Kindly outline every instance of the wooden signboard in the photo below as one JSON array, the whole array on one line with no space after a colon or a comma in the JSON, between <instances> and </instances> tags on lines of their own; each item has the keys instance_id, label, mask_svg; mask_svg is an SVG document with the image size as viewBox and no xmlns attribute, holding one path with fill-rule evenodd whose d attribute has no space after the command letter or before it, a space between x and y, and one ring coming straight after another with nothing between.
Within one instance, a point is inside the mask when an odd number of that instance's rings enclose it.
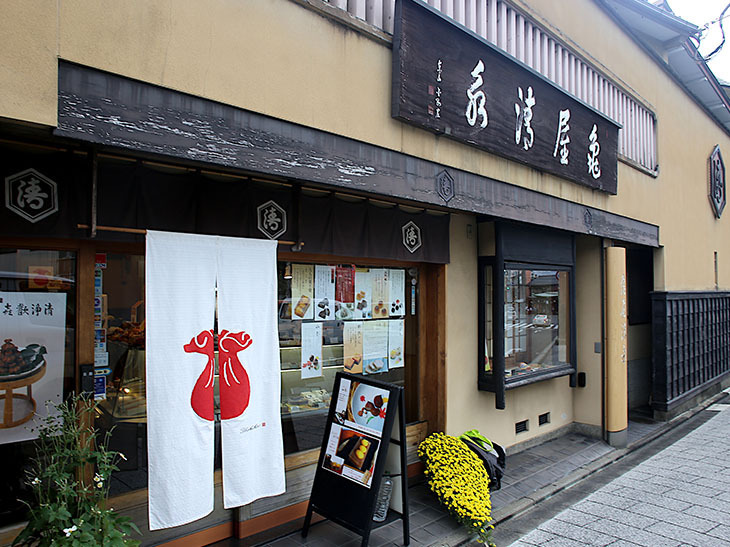
<instances>
[{"instance_id":1,"label":"wooden signboard","mask_svg":"<svg viewBox=\"0 0 730 547\"><path fill-rule=\"evenodd\" d=\"M420 0L397 0L393 51L392 110L393 117L535 168L611 194L617 194L617 158L619 125L591 107L562 90L542 75L498 49L481 37L443 15Z\"/></svg>"},{"instance_id":2,"label":"wooden signboard","mask_svg":"<svg viewBox=\"0 0 730 547\"><path fill-rule=\"evenodd\" d=\"M402 387L361 376L342 372L336 374L330 408L319 460L315 473L311 495L302 532L303 538L307 535L313 511L362 536L362 547L367 546L373 523L373 516L382 477L387 464L389 475L394 476L393 500L398 501L398 510L393 510L403 521L404 546L409 544L407 477L403 391ZM390 444L399 449L399 458L387 457Z\"/></svg>"}]
</instances>

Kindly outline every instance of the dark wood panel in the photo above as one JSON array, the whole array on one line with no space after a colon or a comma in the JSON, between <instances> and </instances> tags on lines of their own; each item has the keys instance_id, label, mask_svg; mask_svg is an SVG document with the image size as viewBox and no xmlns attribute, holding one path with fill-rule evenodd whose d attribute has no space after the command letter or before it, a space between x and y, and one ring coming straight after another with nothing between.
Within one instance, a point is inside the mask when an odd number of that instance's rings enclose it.
<instances>
[{"instance_id":1,"label":"dark wood panel","mask_svg":"<svg viewBox=\"0 0 730 547\"><path fill-rule=\"evenodd\" d=\"M658 227L653 225L456 169L447 168L454 181L455 196L446 204L436 191L436 176L445 169L442 165L343 137L290 123L89 68L62 62L59 67L59 120L55 135L90 142L117 153L124 150L135 156L166 157L194 165L203 163L315 183L359 193L382 195L415 203L436 205L453 210L486 215L658 247Z\"/></svg>"},{"instance_id":2,"label":"dark wood panel","mask_svg":"<svg viewBox=\"0 0 730 547\"><path fill-rule=\"evenodd\" d=\"M565 92L543 76L422 2L415 0L399 0L397 4L394 38L392 116L401 120L589 187L613 194L617 194L617 173L618 125L594 109Z\"/></svg>"}]
</instances>

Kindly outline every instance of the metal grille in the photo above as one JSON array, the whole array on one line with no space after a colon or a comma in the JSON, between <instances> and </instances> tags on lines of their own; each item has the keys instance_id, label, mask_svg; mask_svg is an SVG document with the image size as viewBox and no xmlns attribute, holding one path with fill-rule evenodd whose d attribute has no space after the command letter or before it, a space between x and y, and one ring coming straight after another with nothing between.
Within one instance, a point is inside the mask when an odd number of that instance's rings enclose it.
<instances>
[{"instance_id":1,"label":"metal grille","mask_svg":"<svg viewBox=\"0 0 730 547\"><path fill-rule=\"evenodd\" d=\"M539 72L563 89L622 125L619 135L619 154L653 173L658 170L654 114L616 85L569 47L545 29L533 22L503 0L428 0L428 4ZM393 33L395 0L324 0L388 33Z\"/></svg>"},{"instance_id":2,"label":"metal grille","mask_svg":"<svg viewBox=\"0 0 730 547\"><path fill-rule=\"evenodd\" d=\"M550 413L548 412L543 414L539 415L538 420L540 426L550 423Z\"/></svg>"},{"instance_id":3,"label":"metal grille","mask_svg":"<svg viewBox=\"0 0 730 547\"><path fill-rule=\"evenodd\" d=\"M517 434L522 433L528 431L528 420L523 420L525 421L516 422L515 425L515 433Z\"/></svg>"}]
</instances>

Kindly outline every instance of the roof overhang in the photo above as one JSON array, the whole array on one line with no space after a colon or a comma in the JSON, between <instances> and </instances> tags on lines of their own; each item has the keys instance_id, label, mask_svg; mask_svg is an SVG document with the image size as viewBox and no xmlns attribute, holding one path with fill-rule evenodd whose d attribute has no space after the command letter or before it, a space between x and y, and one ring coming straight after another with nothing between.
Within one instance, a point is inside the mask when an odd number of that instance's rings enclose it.
<instances>
[{"instance_id":1,"label":"roof overhang","mask_svg":"<svg viewBox=\"0 0 730 547\"><path fill-rule=\"evenodd\" d=\"M690 38L700 32L699 28L664 9L651 4L644 0L597 0L627 31L690 95L726 132L730 135L730 101L726 91L709 68Z\"/></svg>"}]
</instances>

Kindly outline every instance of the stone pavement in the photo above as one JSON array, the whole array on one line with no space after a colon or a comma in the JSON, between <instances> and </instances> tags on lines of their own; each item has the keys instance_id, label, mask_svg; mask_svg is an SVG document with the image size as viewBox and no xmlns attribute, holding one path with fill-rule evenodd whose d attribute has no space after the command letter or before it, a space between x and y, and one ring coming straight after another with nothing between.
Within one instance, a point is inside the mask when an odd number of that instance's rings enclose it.
<instances>
[{"instance_id":1,"label":"stone pavement","mask_svg":"<svg viewBox=\"0 0 730 547\"><path fill-rule=\"evenodd\" d=\"M706 547L719 546L730 547L730 405L717 403L707 409L717 414L674 443L540 525L534 530L513 543L511 547L567 547L593 545L665 547L684 546Z\"/></svg>"},{"instance_id":2,"label":"stone pavement","mask_svg":"<svg viewBox=\"0 0 730 547\"><path fill-rule=\"evenodd\" d=\"M501 490L492 493L493 517L497 523L496 538L523 514L545 506L565 492L577 499L587 496L610 479L597 477L611 470L612 478L634 467L631 456L654 445L655 439L665 439L675 434L679 437L696 426L692 421L699 418L708 404L727 398L726 393L720 393L670 422L657 423L637 415L629 421L629 446L625 449L614 449L601 441L575 433L570 433L509 456ZM422 482L409 488L410 510L410 544L414 546L446 547L462 545L477 545L440 505ZM228 539L215 543L215 547L248 547L254 545L269 545L279 547L294 547L304 545L312 547L360 546L360 537L329 521L313 524L307 539L302 538L300 532L283 532L282 536L271 535L240 540ZM394 520L373 531L369 545L375 547L403 545L401 520ZM534 535L534 541L525 536L515 547L541 545L542 538L554 547L591 544L581 540L540 528L539 532L547 535ZM545 517L538 520L533 516L534 525L510 530L507 541L499 543L500 547L538 526ZM637 500L627 498L619 505L635 505ZM664 463L672 469L681 470L681 463ZM621 538L610 536L616 546L637 544L616 542ZM656 521L671 524L676 523L677 514L670 514L671 521ZM603 519L587 517L597 527ZM659 545L675 545L663 537ZM560 520L560 528L574 524ZM685 490L690 486L679 476ZM585 526L587 534L598 531ZM618 528L631 525L619 523ZM596 508L586 504L585 509ZM655 453L660 447L650 449ZM590 515L587 511L577 511Z\"/></svg>"}]
</instances>

